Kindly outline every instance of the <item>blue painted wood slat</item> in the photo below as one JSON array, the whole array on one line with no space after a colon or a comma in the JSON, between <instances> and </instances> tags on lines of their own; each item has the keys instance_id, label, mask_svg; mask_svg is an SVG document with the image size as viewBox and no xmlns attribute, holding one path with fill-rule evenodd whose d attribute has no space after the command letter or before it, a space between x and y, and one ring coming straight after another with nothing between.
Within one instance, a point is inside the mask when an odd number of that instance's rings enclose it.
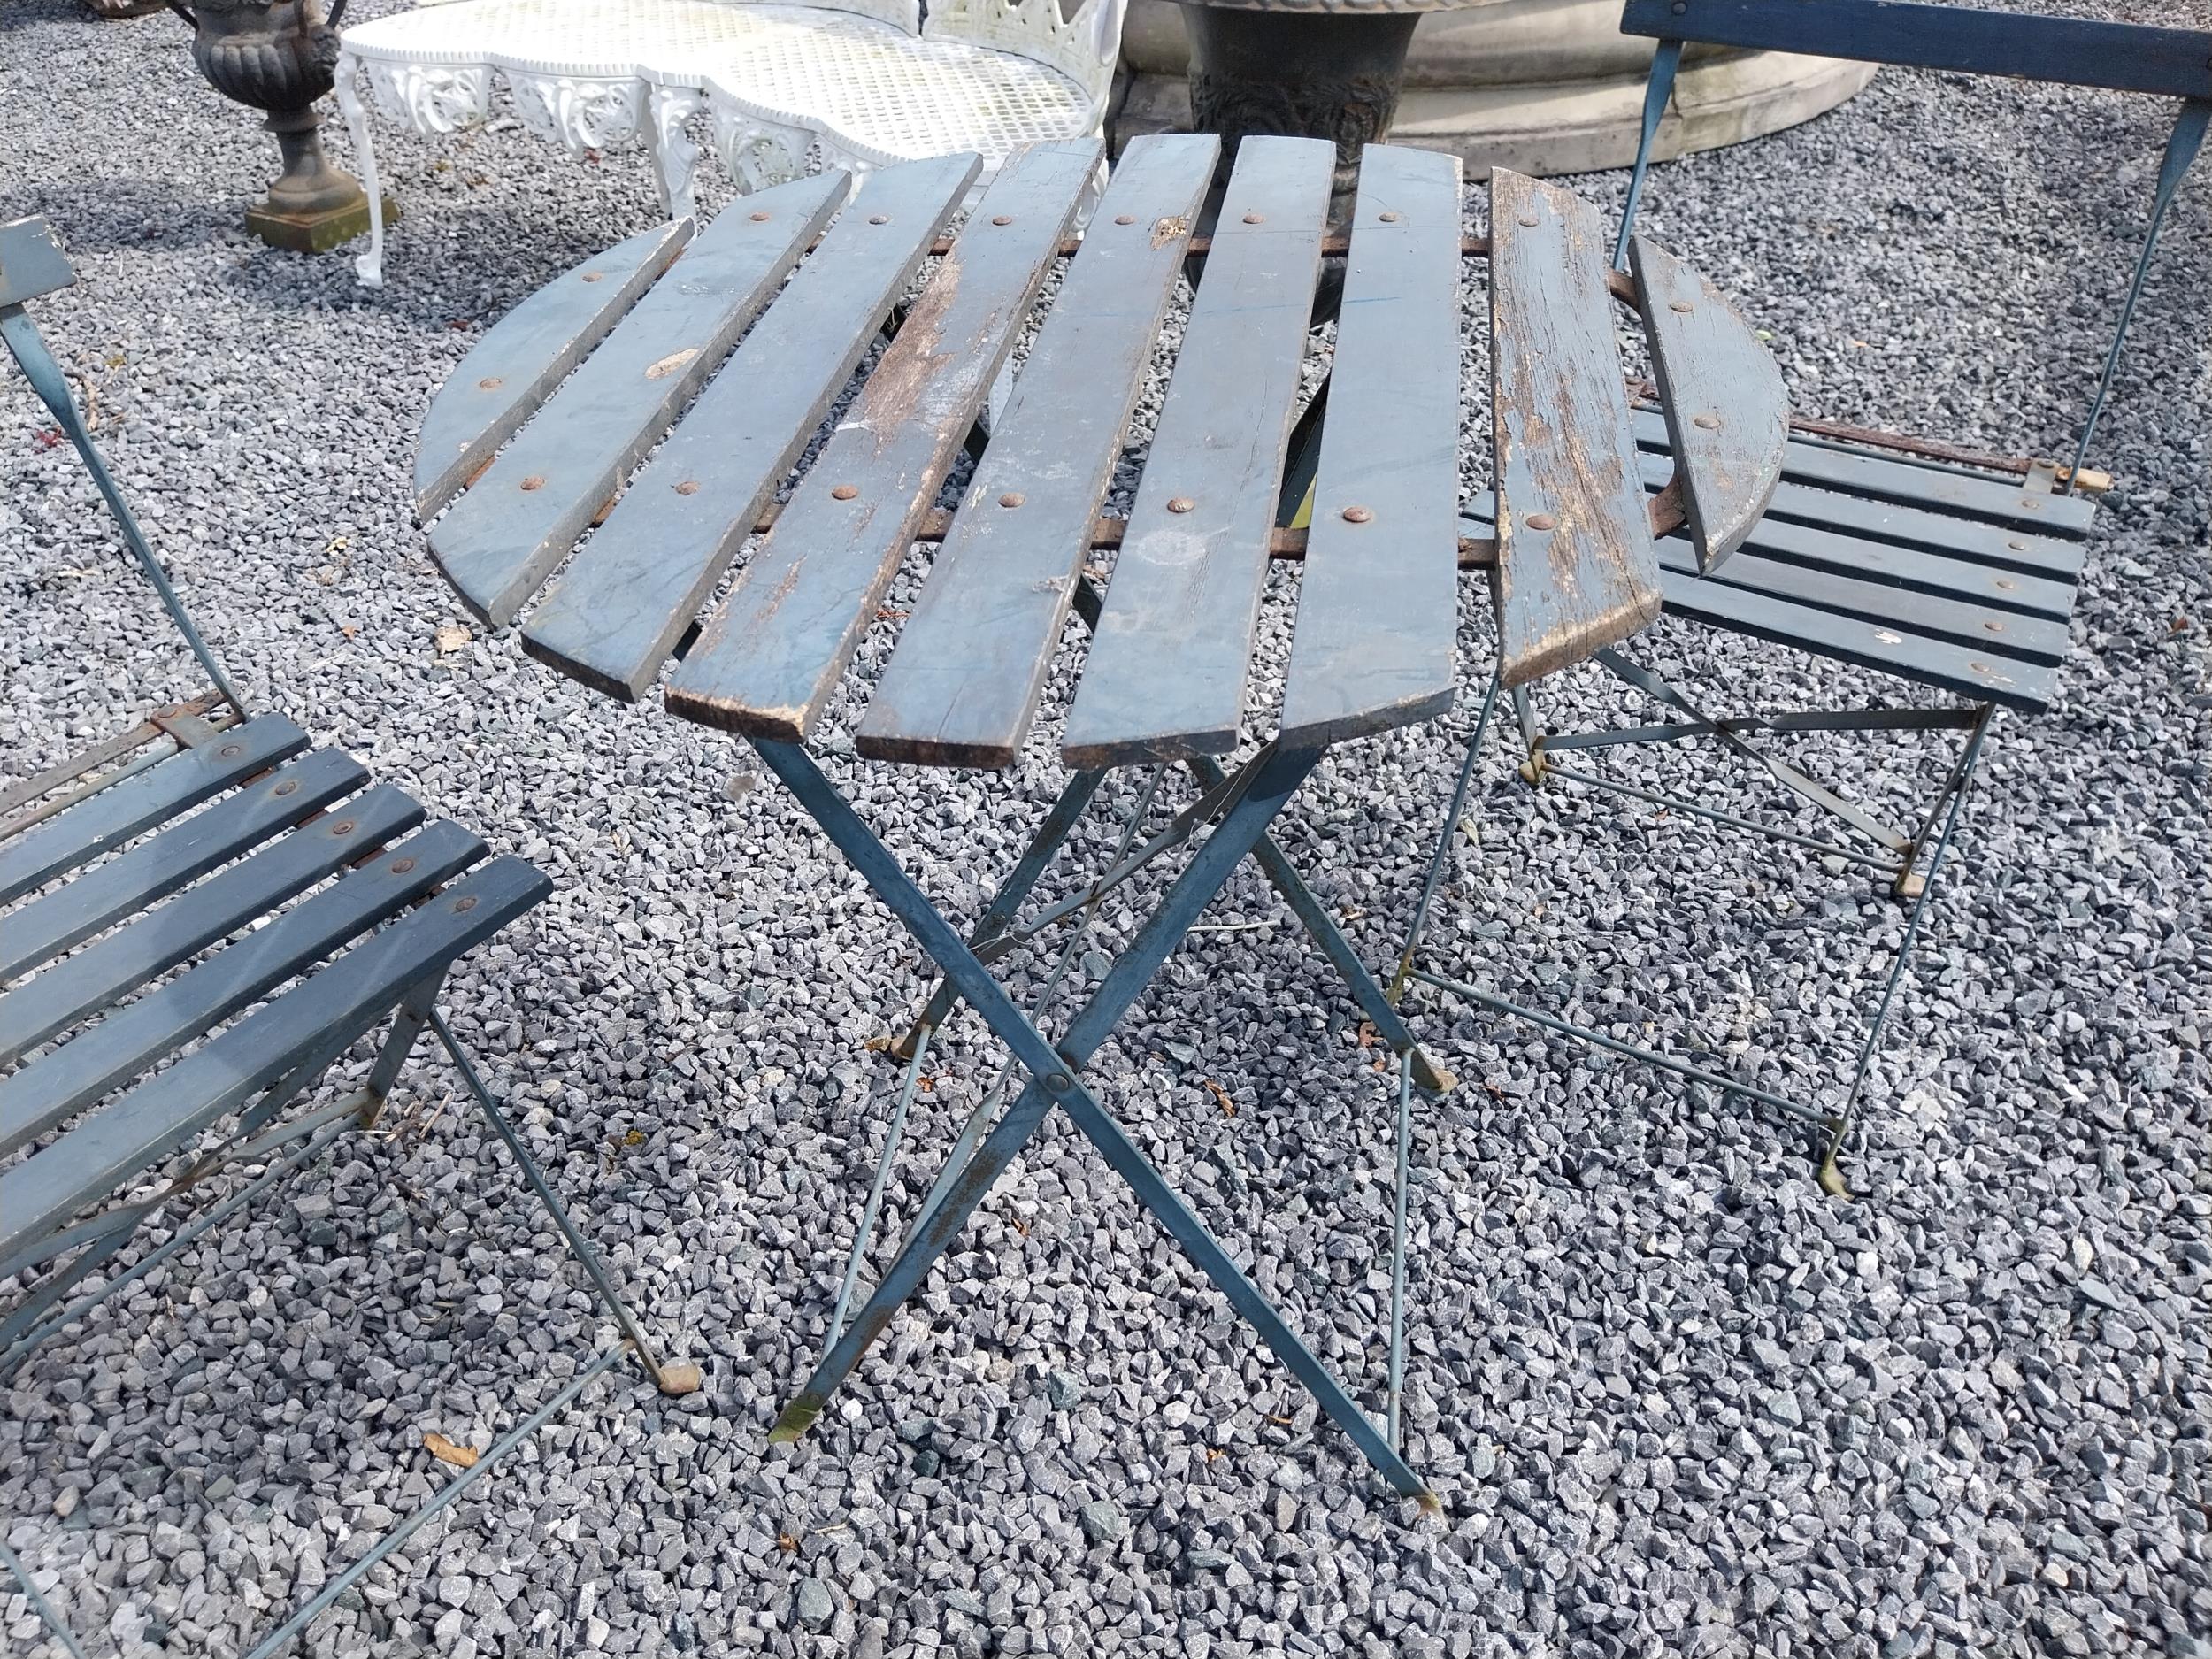
<instances>
[{"instance_id":1,"label":"blue painted wood slat","mask_svg":"<svg viewBox=\"0 0 2212 1659\"><path fill-rule=\"evenodd\" d=\"M1364 151L1353 215L1331 383L1279 735L1290 749L1317 748L1442 714L1452 703L1457 609L1457 460L1461 360L1461 179L1456 157L1409 148L1371 146Z\"/></svg>"},{"instance_id":2,"label":"blue painted wood slat","mask_svg":"<svg viewBox=\"0 0 2212 1659\"><path fill-rule=\"evenodd\" d=\"M1016 334L1027 318L1101 153L1094 140L1036 144L1015 155L988 187L835 432L670 685L666 703L676 714L758 738L799 741L810 732L876 611Z\"/></svg>"}]
</instances>

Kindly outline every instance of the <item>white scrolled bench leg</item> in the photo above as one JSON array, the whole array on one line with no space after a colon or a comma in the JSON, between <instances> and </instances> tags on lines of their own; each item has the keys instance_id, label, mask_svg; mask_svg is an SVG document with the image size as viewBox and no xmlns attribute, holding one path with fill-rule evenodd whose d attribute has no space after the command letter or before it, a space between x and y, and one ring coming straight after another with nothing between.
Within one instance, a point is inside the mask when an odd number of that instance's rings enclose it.
<instances>
[{"instance_id":1,"label":"white scrolled bench leg","mask_svg":"<svg viewBox=\"0 0 2212 1659\"><path fill-rule=\"evenodd\" d=\"M349 53L341 52L334 67L334 89L356 154L362 186L367 197L370 247L355 263L357 283L366 288L382 287L382 255L384 236L383 200L367 114L358 92L359 61Z\"/></svg>"},{"instance_id":2,"label":"white scrolled bench leg","mask_svg":"<svg viewBox=\"0 0 2212 1659\"><path fill-rule=\"evenodd\" d=\"M652 131L656 180L664 211L672 219L696 219L695 180L696 165L703 151L688 137L686 123L707 104L703 93L692 88L656 84L649 91L649 111Z\"/></svg>"}]
</instances>

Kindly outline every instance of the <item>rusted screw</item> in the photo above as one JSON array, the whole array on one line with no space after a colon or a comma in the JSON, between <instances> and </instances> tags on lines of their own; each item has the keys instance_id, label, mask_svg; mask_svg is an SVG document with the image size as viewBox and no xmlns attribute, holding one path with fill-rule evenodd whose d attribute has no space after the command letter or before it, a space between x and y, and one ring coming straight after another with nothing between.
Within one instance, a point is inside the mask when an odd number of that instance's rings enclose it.
<instances>
[{"instance_id":1,"label":"rusted screw","mask_svg":"<svg viewBox=\"0 0 2212 1659\"><path fill-rule=\"evenodd\" d=\"M242 745L234 742L223 745L218 751L219 757L227 759L235 757L242 752Z\"/></svg>"},{"instance_id":2,"label":"rusted screw","mask_svg":"<svg viewBox=\"0 0 2212 1659\"><path fill-rule=\"evenodd\" d=\"M490 390L496 389L503 384L503 377L495 376L488 376L480 380L478 384L480 389Z\"/></svg>"},{"instance_id":3,"label":"rusted screw","mask_svg":"<svg viewBox=\"0 0 2212 1659\"><path fill-rule=\"evenodd\" d=\"M343 836L350 833L357 826L355 819L346 818L331 826L331 833L334 836Z\"/></svg>"},{"instance_id":4,"label":"rusted screw","mask_svg":"<svg viewBox=\"0 0 2212 1659\"><path fill-rule=\"evenodd\" d=\"M1710 431L1718 429L1721 423L1718 415L1708 412L1699 414L1694 418L1693 425L1700 429Z\"/></svg>"},{"instance_id":5,"label":"rusted screw","mask_svg":"<svg viewBox=\"0 0 2212 1659\"><path fill-rule=\"evenodd\" d=\"M997 215L992 219L991 223L997 227L1003 227L1010 225L1013 221L1011 216L1004 215Z\"/></svg>"},{"instance_id":6,"label":"rusted screw","mask_svg":"<svg viewBox=\"0 0 2212 1659\"><path fill-rule=\"evenodd\" d=\"M1125 226L1133 225L1135 221L1133 215L1123 214L1118 216L1114 221L1117 225Z\"/></svg>"},{"instance_id":7,"label":"rusted screw","mask_svg":"<svg viewBox=\"0 0 2212 1659\"><path fill-rule=\"evenodd\" d=\"M841 484L833 488L831 492L832 497L839 501L849 501L856 497L858 491L856 487L849 484Z\"/></svg>"},{"instance_id":8,"label":"rusted screw","mask_svg":"<svg viewBox=\"0 0 2212 1659\"><path fill-rule=\"evenodd\" d=\"M1519 225L1525 227L1536 227L1540 222L1539 217L1532 213L1520 216L1517 221Z\"/></svg>"},{"instance_id":9,"label":"rusted screw","mask_svg":"<svg viewBox=\"0 0 2212 1659\"><path fill-rule=\"evenodd\" d=\"M1556 520L1553 514L1543 512L1529 514L1525 520L1525 527L1532 531L1548 532L1555 527Z\"/></svg>"},{"instance_id":10,"label":"rusted screw","mask_svg":"<svg viewBox=\"0 0 2212 1659\"><path fill-rule=\"evenodd\" d=\"M2017 584L2013 579L2001 577L1995 579L1994 585L2002 591L2012 591L2016 589Z\"/></svg>"},{"instance_id":11,"label":"rusted screw","mask_svg":"<svg viewBox=\"0 0 2212 1659\"><path fill-rule=\"evenodd\" d=\"M453 908L456 914L465 913L475 908L478 901L474 895L465 895L456 901Z\"/></svg>"},{"instance_id":12,"label":"rusted screw","mask_svg":"<svg viewBox=\"0 0 2212 1659\"><path fill-rule=\"evenodd\" d=\"M999 496L999 504L1003 508L1013 509L1023 505L1025 498L1024 495L1018 492L1008 492Z\"/></svg>"},{"instance_id":13,"label":"rusted screw","mask_svg":"<svg viewBox=\"0 0 2212 1659\"><path fill-rule=\"evenodd\" d=\"M391 873L404 875L412 871L416 865L416 859L411 856L401 858L394 862L390 867Z\"/></svg>"},{"instance_id":14,"label":"rusted screw","mask_svg":"<svg viewBox=\"0 0 2212 1659\"><path fill-rule=\"evenodd\" d=\"M2007 545L2009 549L2016 551L2026 551L2026 543L2020 539L2008 540Z\"/></svg>"},{"instance_id":15,"label":"rusted screw","mask_svg":"<svg viewBox=\"0 0 2212 1659\"><path fill-rule=\"evenodd\" d=\"M2000 621L1993 618L1985 621L1984 626L1986 631L1993 633L2002 633L2004 625Z\"/></svg>"},{"instance_id":16,"label":"rusted screw","mask_svg":"<svg viewBox=\"0 0 2212 1659\"><path fill-rule=\"evenodd\" d=\"M1195 503L1192 498L1179 496L1170 499L1166 504L1169 512L1179 514L1186 514L1193 511Z\"/></svg>"},{"instance_id":17,"label":"rusted screw","mask_svg":"<svg viewBox=\"0 0 2212 1659\"><path fill-rule=\"evenodd\" d=\"M1248 212L1242 216L1242 222L1255 225L1263 222L1263 215L1256 211Z\"/></svg>"},{"instance_id":18,"label":"rusted screw","mask_svg":"<svg viewBox=\"0 0 2212 1659\"><path fill-rule=\"evenodd\" d=\"M520 481L519 488L526 492L534 492L541 488L546 481L542 475L533 474L526 477Z\"/></svg>"},{"instance_id":19,"label":"rusted screw","mask_svg":"<svg viewBox=\"0 0 2212 1659\"><path fill-rule=\"evenodd\" d=\"M751 222L767 222L772 216L766 211L755 211L749 216Z\"/></svg>"},{"instance_id":20,"label":"rusted screw","mask_svg":"<svg viewBox=\"0 0 2212 1659\"><path fill-rule=\"evenodd\" d=\"M1688 301L1678 300L1671 303L1670 308L1672 311L1682 314L1691 314L1694 311L1694 305Z\"/></svg>"},{"instance_id":21,"label":"rusted screw","mask_svg":"<svg viewBox=\"0 0 2212 1659\"><path fill-rule=\"evenodd\" d=\"M582 273L581 280L587 283L595 283L603 280L603 273L596 271Z\"/></svg>"},{"instance_id":22,"label":"rusted screw","mask_svg":"<svg viewBox=\"0 0 2212 1659\"><path fill-rule=\"evenodd\" d=\"M870 217L867 222L872 225L877 226L887 225L889 221L887 215L877 214Z\"/></svg>"},{"instance_id":23,"label":"rusted screw","mask_svg":"<svg viewBox=\"0 0 2212 1659\"><path fill-rule=\"evenodd\" d=\"M2022 505L2024 510L2030 511L2039 511L2042 503L2036 496L2024 496L2022 500Z\"/></svg>"},{"instance_id":24,"label":"rusted screw","mask_svg":"<svg viewBox=\"0 0 2212 1659\"><path fill-rule=\"evenodd\" d=\"M1379 215L1380 221L1386 223L1397 223L1401 221L1402 216L1395 211L1384 211Z\"/></svg>"},{"instance_id":25,"label":"rusted screw","mask_svg":"<svg viewBox=\"0 0 2212 1659\"><path fill-rule=\"evenodd\" d=\"M1364 506L1354 505L1342 509L1341 517L1345 521L1354 524L1365 524L1371 522L1373 517L1371 511Z\"/></svg>"},{"instance_id":26,"label":"rusted screw","mask_svg":"<svg viewBox=\"0 0 2212 1659\"><path fill-rule=\"evenodd\" d=\"M676 493L687 496L695 494L701 487L697 480L687 480L678 483L675 487Z\"/></svg>"},{"instance_id":27,"label":"rusted screw","mask_svg":"<svg viewBox=\"0 0 2212 1659\"><path fill-rule=\"evenodd\" d=\"M1993 672L1987 664L1978 661L1970 662L1970 669L1978 673L1987 674Z\"/></svg>"},{"instance_id":28,"label":"rusted screw","mask_svg":"<svg viewBox=\"0 0 2212 1659\"><path fill-rule=\"evenodd\" d=\"M298 786L297 780L286 780L276 786L273 794L279 797L288 796L296 792Z\"/></svg>"}]
</instances>

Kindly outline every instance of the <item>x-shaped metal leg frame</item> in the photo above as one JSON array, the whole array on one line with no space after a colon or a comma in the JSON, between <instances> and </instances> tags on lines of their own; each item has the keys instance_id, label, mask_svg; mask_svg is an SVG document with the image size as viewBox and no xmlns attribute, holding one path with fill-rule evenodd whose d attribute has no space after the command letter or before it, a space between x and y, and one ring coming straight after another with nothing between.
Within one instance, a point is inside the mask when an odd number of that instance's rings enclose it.
<instances>
[{"instance_id":1,"label":"x-shaped metal leg frame","mask_svg":"<svg viewBox=\"0 0 2212 1659\"><path fill-rule=\"evenodd\" d=\"M1373 1422L1304 1344L1079 1079L1084 1067L1322 757L1323 750L1263 750L1235 780L1237 797L1055 1048L992 975L979 953L933 906L798 745L756 740L757 751L943 972L951 989L972 1006L1027 1075L1020 1094L924 1215L870 1298L831 1346L772 1432L772 1441L795 1440L818 1416L826 1402L954 1240L968 1217L1056 1105L1064 1110L1248 1323L1397 1490L1432 1508L1434 1497L1398 1452L1393 1434Z\"/></svg>"}]
</instances>

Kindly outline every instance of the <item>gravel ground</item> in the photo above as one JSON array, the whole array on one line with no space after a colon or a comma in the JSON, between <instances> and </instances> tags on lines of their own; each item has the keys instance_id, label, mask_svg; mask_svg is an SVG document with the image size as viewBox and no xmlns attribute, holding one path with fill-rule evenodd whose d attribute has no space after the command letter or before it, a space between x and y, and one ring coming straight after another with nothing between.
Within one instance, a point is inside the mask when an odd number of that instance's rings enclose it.
<instances>
[{"instance_id":1,"label":"gravel ground","mask_svg":"<svg viewBox=\"0 0 2212 1659\"><path fill-rule=\"evenodd\" d=\"M1461 1010L1420 1004L1417 1022L1470 1083L1418 1121L1409 1455L1444 1494L1440 1522L1393 1501L1075 1135L1050 1128L805 1445L770 1454L763 1434L818 1344L895 1076L868 1048L923 987L915 950L734 742L585 696L493 636L441 651L434 631L460 619L402 504L419 411L484 326L552 274L650 220L643 159L570 163L511 127L383 150L405 210L383 292L242 237L239 204L270 172L267 140L194 79L173 19L96 27L71 0L12 0L0 20L0 213L50 216L81 277L37 314L98 403L103 442L205 624L258 696L557 877L557 896L459 973L455 1012L653 1328L705 1367L703 1392L675 1403L618 1370L326 1616L316 1653L1883 1655L2212 1654L2208 1519L2208 849L2211 212L2199 176L2170 228L2097 457L2114 470L2055 716L2004 722L1878 1082L1849 1205L1823 1196L1798 1133ZM391 1121L49 1348L12 1386L0 1430L0 1528L94 1653L234 1653L444 1479L425 1432L480 1447L554 1390L607 1332L449 1077L424 1067ZM1658 176L1645 223L1742 299L1810 413L2064 453L2141 225L2167 111L2151 101L1891 73L1844 112ZM1529 791L1492 757L1437 938L1440 961L1778 1078L1844 1057L1901 912L1863 879L1565 790ZM1340 1370L1379 1383L1391 1096L1326 971L1249 876L1179 956L1098 1066L1102 1095ZM94 520L91 493L16 379L0 386L0 766L28 771L193 683ZM1374 961L1400 938L1463 722L1340 751L1289 816L1284 836ZM1042 745L1008 778L910 778L831 763L936 897L971 909L1058 782ZM1875 688L1667 624L1647 655L1745 707ZM953 1031L893 1188L897 1225L994 1061L970 1020ZM1805 749L1868 800L1893 805L1930 772L1909 745ZM1562 719L1614 708L1594 680L1569 675L1547 698ZM52 1652L13 1587L0 1586L9 1652ZM1732 773L1681 755L1672 781L1717 792ZM1468 658L1486 658L1485 606L1469 586ZM1620 176L1577 181L1617 205Z\"/></svg>"}]
</instances>

